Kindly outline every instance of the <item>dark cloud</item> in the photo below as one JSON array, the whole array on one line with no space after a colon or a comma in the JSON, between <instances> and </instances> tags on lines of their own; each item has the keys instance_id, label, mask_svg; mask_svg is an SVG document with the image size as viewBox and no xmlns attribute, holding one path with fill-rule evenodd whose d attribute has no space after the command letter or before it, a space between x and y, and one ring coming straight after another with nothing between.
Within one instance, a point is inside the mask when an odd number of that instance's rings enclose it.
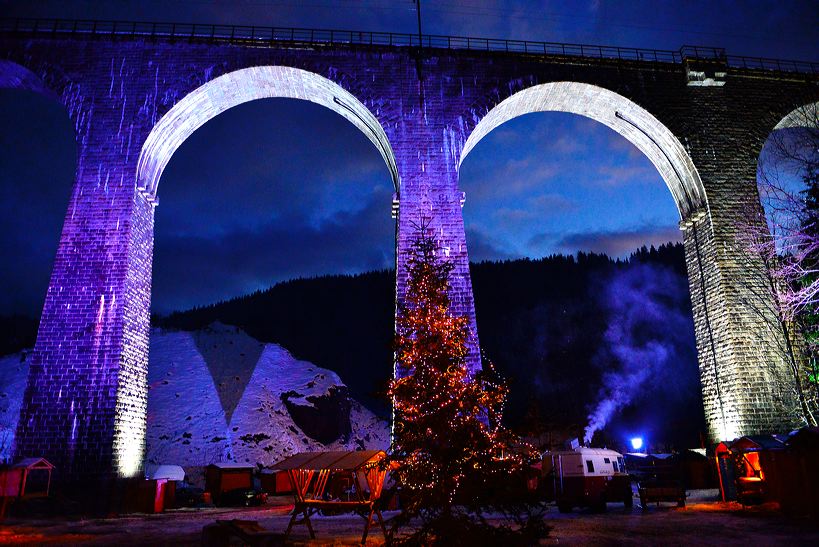
<instances>
[{"instance_id":1,"label":"dark cloud","mask_svg":"<svg viewBox=\"0 0 819 547\"><path fill-rule=\"evenodd\" d=\"M631 230L607 232L591 232L570 234L563 237L557 242L557 247L564 252L588 251L606 254L613 257L625 257L643 245L658 245L669 242L678 242L682 240L679 228L675 226L647 226Z\"/></svg>"},{"instance_id":2,"label":"dark cloud","mask_svg":"<svg viewBox=\"0 0 819 547\"><path fill-rule=\"evenodd\" d=\"M466 237L470 261L475 262L498 260L503 260L519 256L507 249L504 249L501 244L489 235L473 228L466 228Z\"/></svg>"},{"instance_id":3,"label":"dark cloud","mask_svg":"<svg viewBox=\"0 0 819 547\"><path fill-rule=\"evenodd\" d=\"M280 99L269 99L237 106L207 123L179 148L159 182L160 205L157 209L153 310L165 312L247 293L290 278L337 273L355 273L394 266L394 223L390 214L393 188L386 165L370 141L345 119L323 107L303 101Z\"/></svg>"},{"instance_id":4,"label":"dark cloud","mask_svg":"<svg viewBox=\"0 0 819 547\"><path fill-rule=\"evenodd\" d=\"M575 200L560 194L552 194L548 193L532 197L528 201L528 205L537 211L540 216L556 212L568 212L577 210L580 206Z\"/></svg>"},{"instance_id":5,"label":"dark cloud","mask_svg":"<svg viewBox=\"0 0 819 547\"><path fill-rule=\"evenodd\" d=\"M276 282L292 278L341 273L353 273L394 267L394 221L390 218L391 190L384 188L373 194L363 209L354 213L341 212L313 227L306 218L290 218L277 220L249 229L231 231L218 236L204 237L195 235L158 237L154 265L153 310L162 313L228 298L268 287Z\"/></svg>"},{"instance_id":6,"label":"dark cloud","mask_svg":"<svg viewBox=\"0 0 819 547\"><path fill-rule=\"evenodd\" d=\"M591 183L591 187L602 187L615 188L627 185L633 185L638 184L645 185L655 184L661 178L655 167L644 157L636 158L643 161L635 161L631 164L628 160L630 152L624 152L622 156L624 159L623 163L617 164L611 164L600 166L597 170L597 175Z\"/></svg>"}]
</instances>

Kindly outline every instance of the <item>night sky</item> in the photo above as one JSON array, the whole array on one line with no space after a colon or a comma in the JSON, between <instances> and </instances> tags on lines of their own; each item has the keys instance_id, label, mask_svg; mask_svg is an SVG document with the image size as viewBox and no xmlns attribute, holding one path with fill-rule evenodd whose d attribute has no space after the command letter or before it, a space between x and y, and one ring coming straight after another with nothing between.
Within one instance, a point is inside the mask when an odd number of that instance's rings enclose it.
<instances>
[{"instance_id":1,"label":"night sky","mask_svg":"<svg viewBox=\"0 0 819 547\"><path fill-rule=\"evenodd\" d=\"M240 105L212 120L185 142L172 159L160 182L154 269L154 311L166 312L231 297L295 277L356 272L393 266L394 225L390 215L392 187L387 169L373 145L345 119L317 105L293 100L271 99ZM601 124L575 115L548 113L524 116L503 125L479 143L461 168L461 187L468 194L464 212L471 260L486 260L591 250L622 257L640 245L679 239L676 208L656 169L630 143ZM425 33L676 49L685 44L717 45L735 54L815 60L819 33L819 9L815 2L673 2L659 8L657 2L557 2L467 0L423 3ZM0 89L0 248L4 252L0 274L0 314L39 315L73 178L76 150L70 121L61 106L33 94ZM64 1L0 2L2 15L266 25L404 32L416 32L412 0L346 1L342 0L214 2L204 1Z\"/></svg>"}]
</instances>

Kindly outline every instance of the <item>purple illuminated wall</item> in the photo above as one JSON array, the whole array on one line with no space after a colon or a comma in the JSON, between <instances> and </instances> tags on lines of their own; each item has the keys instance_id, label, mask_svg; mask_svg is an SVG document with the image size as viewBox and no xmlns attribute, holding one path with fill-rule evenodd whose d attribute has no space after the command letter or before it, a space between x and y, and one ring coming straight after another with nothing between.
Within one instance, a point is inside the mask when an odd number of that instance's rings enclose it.
<instances>
[{"instance_id":1,"label":"purple illuminated wall","mask_svg":"<svg viewBox=\"0 0 819 547\"><path fill-rule=\"evenodd\" d=\"M463 196L458 177L459 162L474 131L469 148L488 130L482 119L501 121L534 110L564 109L608 123L647 153L668 183L680 209L689 270L706 414L713 439L794 426L793 401L772 386L786 365L775 349L780 336L749 310L748 298L762 299L763 310L770 301L761 267L734 245L734 220L750 207L758 207L755 186L757 157L768 132L797 105L819 99L816 84L764 74L728 73L718 85L702 86L684 66L584 60L582 64L532 56L469 52L427 51L420 86L414 57L406 49L352 46L300 49L248 47L116 37L79 39L39 38L6 35L0 41L0 85L53 93L66 107L75 125L80 158L35 347L17 437L16 456L47 456L63 478L131 476L140 472L144 442L154 211L162 167L189 132L180 128L191 120L193 129L231 105L265 96L295 96L333 108L365 132L394 171L399 208L397 236L398 299L406 281L404 257L413 222L426 216L455 268L452 295L457 312L470 318L474 334L471 364L479 367L477 330L461 208ZM573 82L587 85L543 87L522 96L515 93L551 82ZM204 88L224 75L230 86ZM184 102L199 92L201 102Z\"/></svg>"}]
</instances>

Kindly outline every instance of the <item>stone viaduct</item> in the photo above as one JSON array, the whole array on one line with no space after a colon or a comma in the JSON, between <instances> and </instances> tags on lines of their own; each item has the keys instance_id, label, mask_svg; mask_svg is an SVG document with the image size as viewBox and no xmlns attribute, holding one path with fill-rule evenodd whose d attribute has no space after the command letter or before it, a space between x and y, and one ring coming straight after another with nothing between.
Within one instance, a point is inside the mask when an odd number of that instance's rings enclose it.
<instances>
[{"instance_id":1,"label":"stone viaduct","mask_svg":"<svg viewBox=\"0 0 819 547\"><path fill-rule=\"evenodd\" d=\"M16 438L15 456L44 456L56 463L61 476L133 477L141 470L146 422L148 349L154 217L162 171L179 145L210 118L242 102L269 97L290 97L319 103L345 117L370 139L384 158L395 184L397 296L400 300L405 280L404 257L414 223L427 216L443 250L456 267L452 291L457 313L469 316L473 329L472 367L479 367L478 341L462 214L465 196L459 185L459 165L480 139L506 120L535 111L564 111L586 116L605 124L636 145L657 167L677 203L683 230L705 410L711 439L731 439L742 434L781 431L799 423L793 376L783 349L786 340L775 316L770 284L759 260L745 252L735 239L739 218L762 222L756 184L758 156L773 129L800 124L797 108L819 102L818 66L725 56L723 51L685 48L677 52L427 36L419 49L417 36L262 28L55 21L3 21L0 25L0 85L45 93L64 105L74 123L79 152L77 171L42 315Z\"/></svg>"}]
</instances>

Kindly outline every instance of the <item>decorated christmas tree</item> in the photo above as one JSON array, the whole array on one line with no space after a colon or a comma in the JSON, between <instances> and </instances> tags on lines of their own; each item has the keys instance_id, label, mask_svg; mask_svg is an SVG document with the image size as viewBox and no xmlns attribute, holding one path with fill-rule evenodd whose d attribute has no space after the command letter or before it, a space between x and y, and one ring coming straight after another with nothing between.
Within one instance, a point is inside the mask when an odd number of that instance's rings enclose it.
<instances>
[{"instance_id":1,"label":"decorated christmas tree","mask_svg":"<svg viewBox=\"0 0 819 547\"><path fill-rule=\"evenodd\" d=\"M449 291L453 265L442 257L426 223L422 222L411 245L407 267L408 276L406 292L398 307L395 342L396 378L389 386L394 405L394 428L393 459L398 466L394 474L403 510L403 523L418 517L423 525L410 538L409 543L463 544L479 528L488 528L482 516L483 510L496 508L505 499L504 492L525 467L526 451L512 450L511 437L501 426L501 414L507 391L505 385L494 378L494 367L486 361L482 371L472 375L467 366L469 327L466 318L455 316L451 311ZM489 527L494 535L514 532L508 527ZM482 539L486 539L486 530L480 530Z\"/></svg>"}]
</instances>

